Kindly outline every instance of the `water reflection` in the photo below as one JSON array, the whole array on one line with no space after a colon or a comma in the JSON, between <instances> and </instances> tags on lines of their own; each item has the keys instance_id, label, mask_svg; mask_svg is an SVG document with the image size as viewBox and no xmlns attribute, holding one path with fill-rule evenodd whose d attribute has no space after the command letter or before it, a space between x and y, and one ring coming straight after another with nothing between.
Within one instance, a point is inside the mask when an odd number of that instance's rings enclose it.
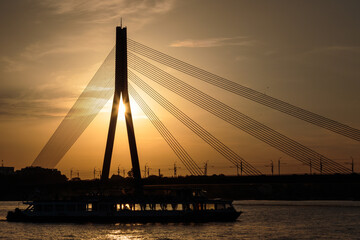
<instances>
[{"instance_id":1,"label":"water reflection","mask_svg":"<svg viewBox=\"0 0 360 240\"><path fill-rule=\"evenodd\" d=\"M212 239L226 240L231 239L357 239L360 234L360 203L347 201L305 201L301 202L283 201L237 201L235 207L244 212L236 222L229 223L179 224L175 223L163 224L159 223L147 224L72 224L68 223L56 224L12 223L0 220L0 237L7 239L81 239L85 240L114 239L126 240L124 239L174 240L187 239L191 240ZM7 211L17 207L18 202L0 202L0 218L5 218Z\"/></svg>"}]
</instances>

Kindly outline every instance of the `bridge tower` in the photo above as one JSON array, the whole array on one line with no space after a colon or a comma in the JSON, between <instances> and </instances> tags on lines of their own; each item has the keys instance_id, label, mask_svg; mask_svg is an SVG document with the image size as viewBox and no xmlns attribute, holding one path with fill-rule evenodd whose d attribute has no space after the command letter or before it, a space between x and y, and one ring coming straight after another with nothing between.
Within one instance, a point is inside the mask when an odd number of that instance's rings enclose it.
<instances>
[{"instance_id":1,"label":"bridge tower","mask_svg":"<svg viewBox=\"0 0 360 240\"><path fill-rule=\"evenodd\" d=\"M125 107L125 120L126 124L131 157L132 165L133 176L138 184L140 184L141 176L136 143L129 99L128 86L128 82L127 49L127 31L126 27L119 26L121 27L116 27L116 44L115 67L115 90L114 95L111 115L108 134L107 141L104 158L101 180L107 180L109 177L109 173L113 148L116 127L120 100L121 94L122 96L123 103Z\"/></svg>"}]
</instances>

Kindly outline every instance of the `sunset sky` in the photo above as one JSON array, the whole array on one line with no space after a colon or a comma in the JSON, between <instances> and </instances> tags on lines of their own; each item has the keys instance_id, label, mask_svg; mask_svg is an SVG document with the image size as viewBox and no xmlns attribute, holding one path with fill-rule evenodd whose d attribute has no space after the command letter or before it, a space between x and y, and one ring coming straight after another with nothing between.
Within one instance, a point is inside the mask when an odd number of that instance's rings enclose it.
<instances>
[{"instance_id":1,"label":"sunset sky","mask_svg":"<svg viewBox=\"0 0 360 240\"><path fill-rule=\"evenodd\" d=\"M134 40L233 81L355 128L360 129L360 1L307 1L177 0L106 0L62 0L1 0L0 6L0 158L6 166L13 166L18 169L31 165L34 160L115 44L115 28L123 17L123 23L128 29L128 37ZM182 79L199 88L238 110L293 139L330 158L344 164L351 163L351 156L355 161L355 171L360 172L360 143L273 110L238 96L189 78ZM270 174L269 164L272 159L275 163L281 157L283 173L307 173L309 168L294 159L168 92L164 90L164 95L205 128L264 174ZM79 171L81 178L93 178L93 169L101 170L110 115L111 101L107 105L56 167L66 174ZM155 175L160 167L163 174L170 176L174 162L181 168L177 171L182 175L189 174L133 100L131 101L141 169L147 164ZM235 174L236 170L231 164L153 101L144 96L154 111L198 164L201 168L208 161L208 174ZM130 170L130 157L123 118L119 118L111 170L111 175L119 169ZM159 89L155 83L151 83L153 87Z\"/></svg>"}]
</instances>

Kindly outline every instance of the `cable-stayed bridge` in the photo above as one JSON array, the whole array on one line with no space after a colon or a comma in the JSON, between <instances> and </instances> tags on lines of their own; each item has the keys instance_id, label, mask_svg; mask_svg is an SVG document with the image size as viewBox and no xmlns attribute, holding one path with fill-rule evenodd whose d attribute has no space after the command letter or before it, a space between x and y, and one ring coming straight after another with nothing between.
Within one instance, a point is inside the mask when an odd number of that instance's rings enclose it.
<instances>
[{"instance_id":1,"label":"cable-stayed bridge","mask_svg":"<svg viewBox=\"0 0 360 240\"><path fill-rule=\"evenodd\" d=\"M150 80L176 94L220 119L228 123L229 127L243 131L261 141L320 172L328 174L341 173L351 173L350 169L313 150L235 109L158 67L154 63L163 65L174 70L198 79L223 90L227 91L231 94L246 98L255 102L341 135L356 141L360 141L360 130L290 104L216 75L175 58L126 37L126 28L117 27L117 37L116 44L77 100L35 160L32 165L53 168L57 165L105 105L110 98L114 96L106 150L104 159L103 174L104 179L108 178L120 99L121 94L126 110L125 115L132 162L135 178L140 178L139 163L130 106L129 93L191 175L202 175L203 171L176 138L168 129L133 86L135 85L176 118L196 135L213 148L227 160L247 175L261 175L261 172L245 159L194 120L150 85L144 79Z\"/></svg>"}]
</instances>

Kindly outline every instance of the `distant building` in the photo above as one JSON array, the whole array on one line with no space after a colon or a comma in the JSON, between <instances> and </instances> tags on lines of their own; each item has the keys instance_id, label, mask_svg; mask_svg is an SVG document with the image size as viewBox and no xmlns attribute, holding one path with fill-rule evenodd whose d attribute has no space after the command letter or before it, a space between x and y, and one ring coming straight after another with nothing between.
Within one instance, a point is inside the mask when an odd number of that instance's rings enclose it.
<instances>
[{"instance_id":1,"label":"distant building","mask_svg":"<svg viewBox=\"0 0 360 240\"><path fill-rule=\"evenodd\" d=\"M0 169L0 175L9 175L14 174L14 167L7 167L1 166Z\"/></svg>"}]
</instances>

